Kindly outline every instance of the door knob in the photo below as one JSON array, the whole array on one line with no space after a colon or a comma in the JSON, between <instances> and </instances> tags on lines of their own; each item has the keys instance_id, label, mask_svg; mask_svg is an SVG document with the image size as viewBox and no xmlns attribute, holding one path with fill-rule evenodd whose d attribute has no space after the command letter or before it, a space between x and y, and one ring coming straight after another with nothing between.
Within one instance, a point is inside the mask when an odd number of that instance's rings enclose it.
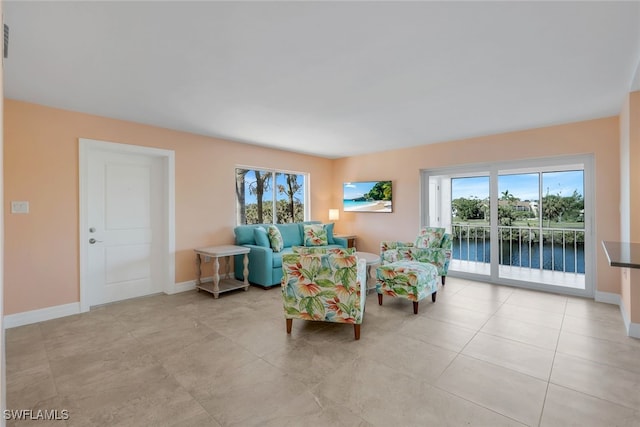
<instances>
[{"instance_id":1,"label":"door knob","mask_svg":"<svg viewBox=\"0 0 640 427\"><path fill-rule=\"evenodd\" d=\"M94 244L98 242L100 242L100 243L103 241L99 241L94 238L90 238L89 241L90 244Z\"/></svg>"}]
</instances>

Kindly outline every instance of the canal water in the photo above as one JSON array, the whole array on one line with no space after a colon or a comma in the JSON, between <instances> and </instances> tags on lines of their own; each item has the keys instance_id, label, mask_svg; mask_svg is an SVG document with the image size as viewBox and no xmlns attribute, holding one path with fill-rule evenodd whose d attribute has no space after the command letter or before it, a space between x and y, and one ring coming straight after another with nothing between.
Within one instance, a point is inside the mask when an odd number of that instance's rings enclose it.
<instances>
[{"instance_id":1,"label":"canal water","mask_svg":"<svg viewBox=\"0 0 640 427\"><path fill-rule=\"evenodd\" d=\"M565 247L563 252L562 245L545 244L542 249L543 257L543 269L549 270L584 273L585 267L584 244L579 243L575 249L573 245ZM531 243L531 250L528 244L520 247L517 242L501 241L501 250L500 265L507 265L540 269L540 248L539 243ZM467 246L467 240L453 239L453 259L490 263L490 241L481 242L469 241ZM531 259L529 255L531 251Z\"/></svg>"}]
</instances>

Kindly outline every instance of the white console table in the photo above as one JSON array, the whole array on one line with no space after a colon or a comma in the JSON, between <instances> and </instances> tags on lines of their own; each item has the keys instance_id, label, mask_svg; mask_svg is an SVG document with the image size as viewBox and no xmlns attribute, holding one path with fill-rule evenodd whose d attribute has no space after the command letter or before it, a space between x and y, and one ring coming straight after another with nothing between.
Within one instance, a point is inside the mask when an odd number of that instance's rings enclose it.
<instances>
[{"instance_id":1,"label":"white console table","mask_svg":"<svg viewBox=\"0 0 640 427\"><path fill-rule=\"evenodd\" d=\"M198 276L196 284L198 291L202 290L212 293L214 298L218 298L220 293L242 288L247 292L249 288L248 275L249 277L248 262L248 254L251 250L247 247L232 245L223 245L221 246L214 246L196 249L194 250L197 255L197 262ZM244 281L240 281L230 276L230 265L229 260L231 256L238 255L244 254L243 264L244 268L243 273L244 277ZM213 261L213 283L201 281L202 270L201 268L203 261L207 263L208 259ZM220 264L219 260L220 256L225 258L225 274L221 280L219 273Z\"/></svg>"}]
</instances>

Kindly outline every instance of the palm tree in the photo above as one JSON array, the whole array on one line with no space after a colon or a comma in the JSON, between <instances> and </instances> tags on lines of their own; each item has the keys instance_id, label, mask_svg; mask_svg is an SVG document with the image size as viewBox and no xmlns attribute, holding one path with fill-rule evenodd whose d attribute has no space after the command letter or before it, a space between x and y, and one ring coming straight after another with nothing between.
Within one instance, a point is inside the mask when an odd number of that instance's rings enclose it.
<instances>
[{"instance_id":1,"label":"palm tree","mask_svg":"<svg viewBox=\"0 0 640 427\"><path fill-rule=\"evenodd\" d=\"M246 224L246 209L245 190L246 184L245 178L249 170L237 168L236 171L236 202L237 206L236 211L237 218L236 223L239 224Z\"/></svg>"},{"instance_id":2,"label":"palm tree","mask_svg":"<svg viewBox=\"0 0 640 427\"><path fill-rule=\"evenodd\" d=\"M272 173L266 171L263 176L262 171L254 170L256 181L250 184L249 190L251 194L255 194L257 198L257 223L264 223L263 205L263 201L262 199L265 191L269 190L269 182L271 178Z\"/></svg>"},{"instance_id":3,"label":"palm tree","mask_svg":"<svg viewBox=\"0 0 640 427\"><path fill-rule=\"evenodd\" d=\"M300 190L301 186L297 181L297 175L293 174L285 174L286 180L286 185L278 185L278 189L279 193L285 194L288 199L287 203L289 218L290 222L295 222L295 194Z\"/></svg>"}]
</instances>

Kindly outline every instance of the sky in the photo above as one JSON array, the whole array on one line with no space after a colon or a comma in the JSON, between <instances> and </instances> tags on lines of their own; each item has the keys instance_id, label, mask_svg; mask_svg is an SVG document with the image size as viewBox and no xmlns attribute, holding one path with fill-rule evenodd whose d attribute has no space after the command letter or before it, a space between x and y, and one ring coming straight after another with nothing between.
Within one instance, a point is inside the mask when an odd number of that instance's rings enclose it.
<instances>
[{"instance_id":1,"label":"sky","mask_svg":"<svg viewBox=\"0 0 640 427\"><path fill-rule=\"evenodd\" d=\"M245 175L245 204L252 204L257 202L257 198L255 194L250 194L250 187L256 182L256 178L253 169ZM299 199L303 199L304 183L304 175L297 175L297 182L301 185L301 189L295 194ZM286 176L282 173L277 173L276 175L277 185L281 184L286 185ZM271 200L271 192L273 188L272 181L269 181L269 187L268 192L263 196L263 200ZM277 198L280 199L288 196L277 193Z\"/></svg>"},{"instance_id":2,"label":"sky","mask_svg":"<svg viewBox=\"0 0 640 427\"><path fill-rule=\"evenodd\" d=\"M351 199L361 197L365 194L369 192L378 181L373 181L369 182L358 182L344 183L344 200Z\"/></svg>"},{"instance_id":3,"label":"sky","mask_svg":"<svg viewBox=\"0 0 640 427\"><path fill-rule=\"evenodd\" d=\"M561 172L543 172L542 195L551 194L559 194L562 196L570 196L575 190L582 195L584 194L584 184L583 171L565 171ZM515 197L521 200L538 200L539 175L535 173L533 174L499 175L498 180L498 190L500 194L507 190ZM481 199L489 197L489 176L484 177L460 178L452 178L452 199L463 197L467 198L474 197Z\"/></svg>"}]
</instances>

